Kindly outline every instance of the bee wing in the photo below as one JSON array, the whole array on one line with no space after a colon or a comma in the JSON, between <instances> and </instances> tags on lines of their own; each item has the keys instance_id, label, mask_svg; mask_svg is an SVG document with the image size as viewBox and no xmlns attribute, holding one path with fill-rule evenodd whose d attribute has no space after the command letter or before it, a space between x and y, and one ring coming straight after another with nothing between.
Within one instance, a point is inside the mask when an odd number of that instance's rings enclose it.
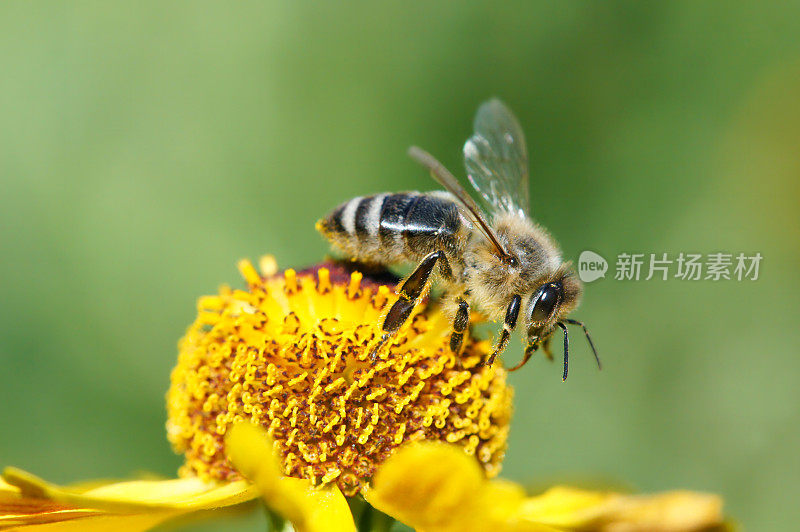
<instances>
[{"instance_id":1,"label":"bee wing","mask_svg":"<svg viewBox=\"0 0 800 532\"><path fill-rule=\"evenodd\" d=\"M479 207L457 180L444 166L429 153L413 145L408 151L409 156L429 170L433 178L459 201L465 213L473 220L492 243L501 256L508 258L508 254L499 242L496 236L487 222Z\"/></svg>"},{"instance_id":2,"label":"bee wing","mask_svg":"<svg viewBox=\"0 0 800 532\"><path fill-rule=\"evenodd\" d=\"M480 106L474 119L474 133L466 142L463 149L465 165L469 180L473 186L495 210L501 210L527 217L529 209L528 174L528 158L524 134L516 118L507 106L498 99L491 99Z\"/></svg>"}]
</instances>

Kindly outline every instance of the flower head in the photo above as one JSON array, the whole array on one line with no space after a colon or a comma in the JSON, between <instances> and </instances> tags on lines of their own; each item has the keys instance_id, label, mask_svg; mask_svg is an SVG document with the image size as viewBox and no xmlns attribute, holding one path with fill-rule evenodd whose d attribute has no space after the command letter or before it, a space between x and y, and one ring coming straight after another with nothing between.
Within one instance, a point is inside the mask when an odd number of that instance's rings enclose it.
<instances>
[{"instance_id":1,"label":"flower head","mask_svg":"<svg viewBox=\"0 0 800 532\"><path fill-rule=\"evenodd\" d=\"M320 484L336 483L345 495L355 495L368 483L377 468L401 444L411 441L431 440L456 444L475 457L489 478L498 474L505 449L511 410L511 391L505 382L505 371L498 366L486 367L479 364L490 348L487 342L467 338L463 354L457 358L448 348L451 325L442 313L421 303L408 321L372 361L371 355L381 334L382 316L395 296L392 285L368 279L340 264L329 264L299 272L288 270L279 275L272 260L267 259L260 275L247 260L239 264L249 290L222 289L219 295L199 299L199 315L180 343L180 352L168 396L168 436L175 449L187 456L181 475L197 475L204 479L231 480L240 477L224 455L224 435L234 423L248 422L265 427L277 446L285 474Z\"/></svg>"}]
</instances>

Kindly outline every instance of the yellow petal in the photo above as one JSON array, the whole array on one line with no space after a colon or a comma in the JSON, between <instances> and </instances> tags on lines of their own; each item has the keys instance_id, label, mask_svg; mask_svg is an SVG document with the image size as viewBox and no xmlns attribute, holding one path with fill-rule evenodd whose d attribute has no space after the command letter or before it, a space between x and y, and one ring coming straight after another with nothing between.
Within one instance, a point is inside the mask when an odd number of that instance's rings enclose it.
<instances>
[{"instance_id":1,"label":"yellow petal","mask_svg":"<svg viewBox=\"0 0 800 532\"><path fill-rule=\"evenodd\" d=\"M11 527L32 524L41 524L56 521L64 521L97 515L98 511L86 509L70 509L46 499L34 499L24 497L18 488L0 479L0 531Z\"/></svg>"},{"instance_id":2,"label":"yellow petal","mask_svg":"<svg viewBox=\"0 0 800 532\"><path fill-rule=\"evenodd\" d=\"M552 531L557 529L551 527L518 519L515 514L525 496L521 488L509 482L487 482L474 457L468 455L459 447L438 443L420 443L403 446L381 466L373 479L372 487L366 492L366 499L372 506L417 529L430 532L469 531L489 530L493 532L506 531Z\"/></svg>"},{"instance_id":3,"label":"yellow petal","mask_svg":"<svg viewBox=\"0 0 800 532\"><path fill-rule=\"evenodd\" d=\"M254 487L245 481L222 484L201 481L197 478L116 482L86 490L79 488L61 487L47 482L27 472L14 468L6 468L2 475L5 481L19 488L23 495L36 498L43 498L77 507L82 507L119 512L137 512L148 509L165 510L171 509L189 511L217 508L241 503L256 497L257 493Z\"/></svg>"},{"instance_id":4,"label":"yellow petal","mask_svg":"<svg viewBox=\"0 0 800 532\"><path fill-rule=\"evenodd\" d=\"M378 509L415 528L433 529L442 526L453 515L463 512L466 504L480 488L483 480L478 466L467 462L463 452L458 453L449 446L414 444L401 448L381 466L373 479L372 487L366 494L367 501Z\"/></svg>"},{"instance_id":5,"label":"yellow petal","mask_svg":"<svg viewBox=\"0 0 800 532\"><path fill-rule=\"evenodd\" d=\"M25 527L25 531L46 530L106 530L113 529L117 532L133 532L147 530L168 519L194 511L233 505L257 497L257 490L245 481L223 484L205 483L196 478L155 481L130 481L91 486L62 487L49 483L27 472L7 467L0 482L0 530L9 527Z\"/></svg>"},{"instance_id":6,"label":"yellow petal","mask_svg":"<svg viewBox=\"0 0 800 532\"><path fill-rule=\"evenodd\" d=\"M604 507L613 502L617 495L575 489L558 486L548 490L540 496L528 498L521 506L519 512L527 520L546 523L556 526L567 528L574 528L592 521Z\"/></svg>"},{"instance_id":7,"label":"yellow petal","mask_svg":"<svg viewBox=\"0 0 800 532\"><path fill-rule=\"evenodd\" d=\"M43 522L39 519L31 520L25 515L14 521L5 522L0 519L0 530L4 530L6 526L26 532L106 532L110 530L117 532L143 532L151 529L169 519L176 517L180 513L170 512L162 512L147 514L98 514L93 516L75 517L66 512L48 514L49 522Z\"/></svg>"},{"instance_id":8,"label":"yellow petal","mask_svg":"<svg viewBox=\"0 0 800 532\"><path fill-rule=\"evenodd\" d=\"M113 529L117 532L138 532L147 530L168 519L175 516L175 512L161 511L144 514L112 514L99 510L88 508L73 508L47 499L27 497L16 487L0 480L0 530L15 529L22 529L27 532L42 531L100 531Z\"/></svg>"},{"instance_id":9,"label":"yellow petal","mask_svg":"<svg viewBox=\"0 0 800 532\"><path fill-rule=\"evenodd\" d=\"M564 487L554 487L538 497L529 498L519 512L528 520L556 525L566 529L643 531L689 531L723 526L722 501L718 496L685 491L679 491L653 495L626 495L611 493L598 493Z\"/></svg>"},{"instance_id":10,"label":"yellow petal","mask_svg":"<svg viewBox=\"0 0 800 532\"><path fill-rule=\"evenodd\" d=\"M315 532L319 531L342 532L354 532L356 528L347 502L337 487L315 488L309 480L286 477L282 475L272 441L263 428L247 423L233 425L226 435L225 446L229 458L240 473L254 482L268 506L290 521L299 532Z\"/></svg>"},{"instance_id":11,"label":"yellow petal","mask_svg":"<svg viewBox=\"0 0 800 532\"><path fill-rule=\"evenodd\" d=\"M722 501L717 496L687 492L675 492L645 496L625 495L608 492L595 492L557 486L538 496L526 498L521 487L508 481L486 481L474 458L455 446L426 442L405 446L399 450L378 469L366 498L374 507L419 530L434 532L489 530L493 532L512 531L598 531L607 532L682 531L703 530L723 526Z\"/></svg>"}]
</instances>

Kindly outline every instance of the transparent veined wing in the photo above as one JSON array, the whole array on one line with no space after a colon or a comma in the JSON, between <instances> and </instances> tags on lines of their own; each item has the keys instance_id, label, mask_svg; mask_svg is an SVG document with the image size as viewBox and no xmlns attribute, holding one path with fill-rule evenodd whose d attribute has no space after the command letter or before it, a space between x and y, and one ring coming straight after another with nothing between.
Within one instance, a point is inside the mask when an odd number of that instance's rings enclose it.
<instances>
[{"instance_id":1,"label":"transparent veined wing","mask_svg":"<svg viewBox=\"0 0 800 532\"><path fill-rule=\"evenodd\" d=\"M466 142L463 149L465 165L469 180L473 186L495 210L501 210L527 217L529 209L528 174L528 158L524 134L516 118L507 106L498 99L492 99L482 104L476 114L474 122L474 133Z\"/></svg>"},{"instance_id":2,"label":"transparent veined wing","mask_svg":"<svg viewBox=\"0 0 800 532\"><path fill-rule=\"evenodd\" d=\"M483 216L479 207L457 180L444 166L429 153L416 146L410 146L408 153L412 158L430 171L432 177L456 198L470 219L477 224L479 228L486 236L503 258L511 258L498 240L490 226Z\"/></svg>"}]
</instances>

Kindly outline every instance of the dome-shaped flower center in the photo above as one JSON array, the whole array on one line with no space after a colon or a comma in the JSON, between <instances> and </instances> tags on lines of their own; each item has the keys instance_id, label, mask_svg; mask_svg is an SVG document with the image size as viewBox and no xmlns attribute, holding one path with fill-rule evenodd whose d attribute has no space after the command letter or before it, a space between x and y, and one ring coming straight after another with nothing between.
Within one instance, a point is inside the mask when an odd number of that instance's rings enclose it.
<instances>
[{"instance_id":1,"label":"dome-shaped flower center","mask_svg":"<svg viewBox=\"0 0 800 532\"><path fill-rule=\"evenodd\" d=\"M198 317L180 342L178 363L172 373L168 400L168 437L174 448L187 458L180 474L223 480L238 478L223 452L223 436L233 423L248 421L265 426L279 448L286 474L322 484L335 482L347 496L356 494L370 479L378 466L403 442L418 440L435 440L458 444L477 459L490 478L498 474L505 449L511 410L511 392L501 368L479 366L490 348L489 343L466 338L463 353L457 358L448 348L451 323L440 311L420 305L394 338L382 347L375 362L370 357L381 334L382 315L396 298L393 285L367 279L337 263L297 273L291 270L277 276L267 260L263 278L248 261L239 264L249 290L222 289L219 295L200 298Z\"/></svg>"}]
</instances>

